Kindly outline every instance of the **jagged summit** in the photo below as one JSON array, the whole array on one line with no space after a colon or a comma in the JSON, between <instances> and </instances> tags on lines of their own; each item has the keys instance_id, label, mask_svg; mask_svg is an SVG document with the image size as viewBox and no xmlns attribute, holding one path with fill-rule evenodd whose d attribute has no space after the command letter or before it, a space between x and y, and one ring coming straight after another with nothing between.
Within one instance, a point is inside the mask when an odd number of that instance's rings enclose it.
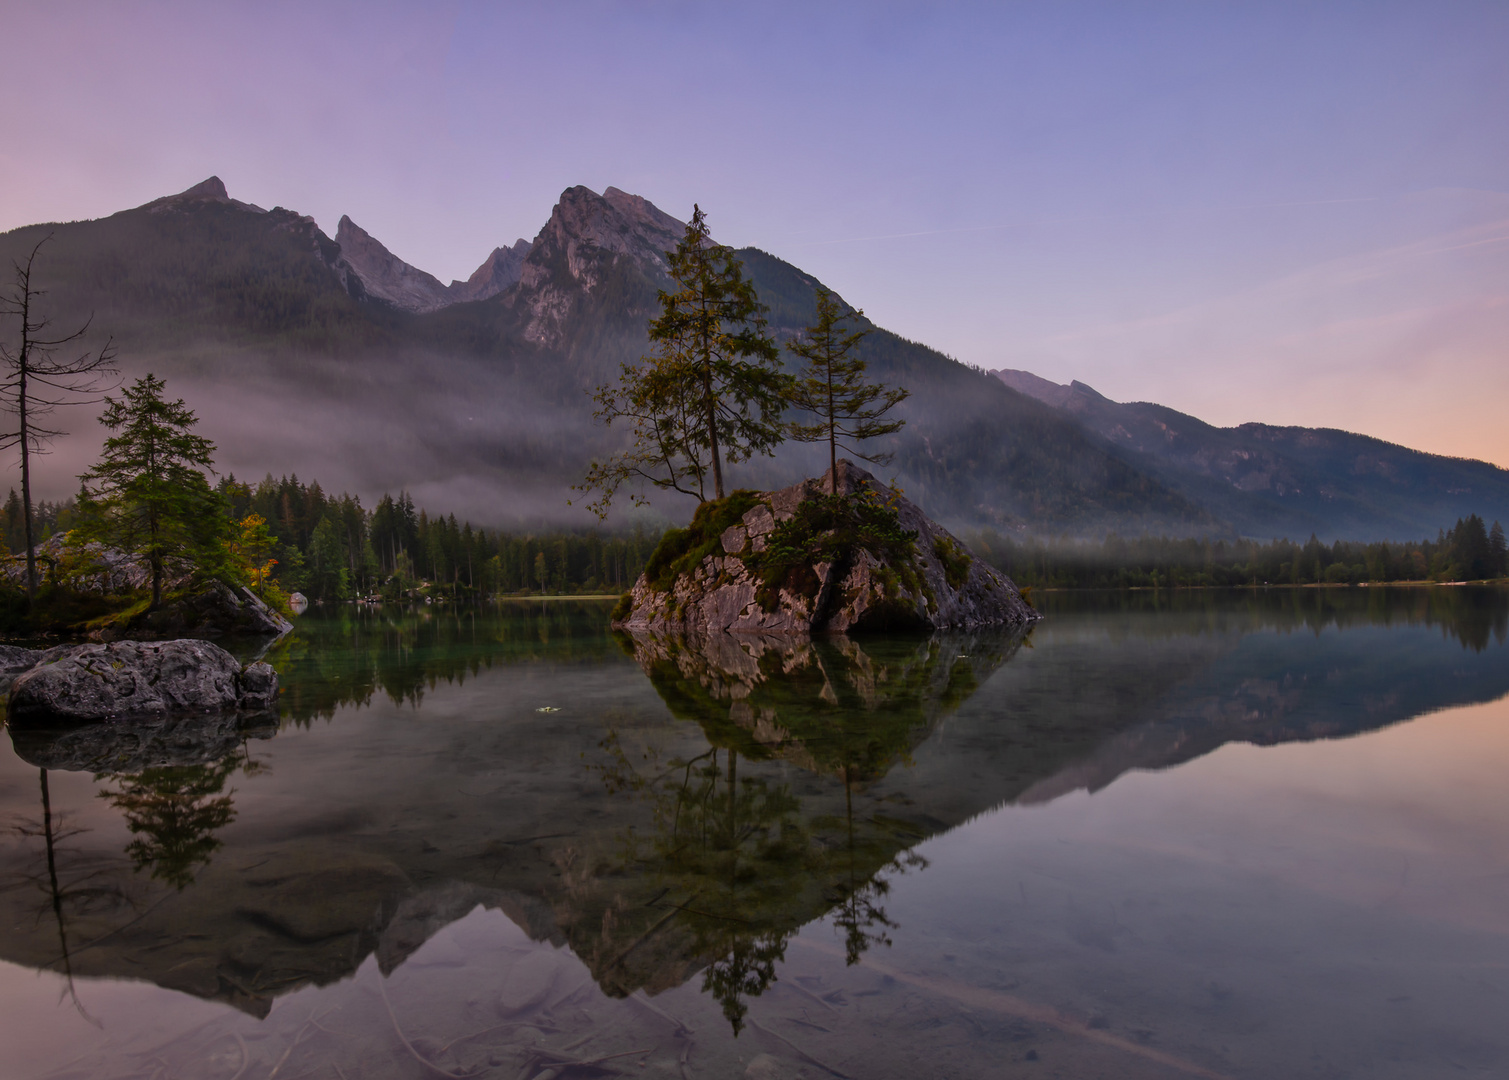
<instances>
[{"instance_id":1,"label":"jagged summit","mask_svg":"<svg viewBox=\"0 0 1509 1080\"><path fill-rule=\"evenodd\" d=\"M644 199L610 187L601 196L583 185L564 190L524 261L517 290L508 299L515 309L529 313L523 337L536 344L554 348L563 342L565 330L585 300L592 298L609 275L619 275L635 282L628 292L653 300L654 291L668 270L665 254L682 238L685 225ZM634 302L628 314L637 320L643 313Z\"/></svg>"},{"instance_id":2,"label":"jagged summit","mask_svg":"<svg viewBox=\"0 0 1509 1080\"><path fill-rule=\"evenodd\" d=\"M647 200L611 187L601 196L582 185L565 190L537 238L522 279L526 285L537 284L548 270L552 256L564 254L570 275L590 290L592 283L586 255L593 250L628 255L663 272L666 267L664 253L674 247L684 231L684 224L660 210Z\"/></svg>"},{"instance_id":3,"label":"jagged summit","mask_svg":"<svg viewBox=\"0 0 1509 1080\"><path fill-rule=\"evenodd\" d=\"M503 291L518 282L524 262L532 246L530 242L520 238L510 247L497 247L466 281L453 280L446 289L453 302L485 300Z\"/></svg>"},{"instance_id":4,"label":"jagged summit","mask_svg":"<svg viewBox=\"0 0 1509 1080\"><path fill-rule=\"evenodd\" d=\"M230 202L228 192L222 180L217 176L212 176L207 179L170 198L186 201L211 201Z\"/></svg>"},{"instance_id":5,"label":"jagged summit","mask_svg":"<svg viewBox=\"0 0 1509 1080\"><path fill-rule=\"evenodd\" d=\"M259 213L266 213L261 207L230 198L224 182L217 176L212 176L178 193L157 199L145 204L145 208L154 211L187 207L212 203L224 204Z\"/></svg>"},{"instance_id":6,"label":"jagged summit","mask_svg":"<svg viewBox=\"0 0 1509 1080\"><path fill-rule=\"evenodd\" d=\"M401 260L344 214L339 222L335 239L341 250L341 258L360 279L368 294L404 310L419 313L436 310L453 302L445 286L433 276Z\"/></svg>"}]
</instances>

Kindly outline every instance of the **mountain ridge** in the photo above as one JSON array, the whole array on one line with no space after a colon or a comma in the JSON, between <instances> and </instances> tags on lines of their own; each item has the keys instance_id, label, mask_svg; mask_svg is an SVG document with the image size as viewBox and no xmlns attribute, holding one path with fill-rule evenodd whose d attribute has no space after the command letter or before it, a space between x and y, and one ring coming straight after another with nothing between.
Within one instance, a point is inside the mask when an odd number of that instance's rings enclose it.
<instances>
[{"instance_id":1,"label":"mountain ridge","mask_svg":"<svg viewBox=\"0 0 1509 1080\"><path fill-rule=\"evenodd\" d=\"M533 240L496 248L468 283L446 284L402 261L348 218L332 239L308 216L280 207L267 210L234 200L217 177L182 192L93 221L25 227L0 235L0 259L18 256L48 232L54 235L38 265L59 323L91 313L116 336L127 375L156 370L195 408L220 446L223 467L240 475L299 471L368 498L405 487L420 501L492 525L589 522L567 502L589 459L620 447L621 433L593 423L589 393L647 351L645 328L668 281L666 258L685 226L644 198L609 186L601 195L579 185L565 190ZM1104 434L1076 415L871 323L865 349L875 378L913 391L899 411L909 426L875 447L896 455L889 474L934 518L952 527L989 526L1018 533L1231 535L1237 505L1218 477L1196 476ZM813 322L818 278L758 248L738 250L781 341ZM788 444L777 456L730 469L735 485L772 489L819 470L814 448ZM60 476L82 472L97 441L60 443ZM679 521L692 506L657 499L657 513Z\"/></svg>"},{"instance_id":2,"label":"mountain ridge","mask_svg":"<svg viewBox=\"0 0 1509 1080\"><path fill-rule=\"evenodd\" d=\"M1109 448L1222 515L1244 534L1261 538L1274 535L1275 525L1294 536L1409 539L1423 536L1473 512L1493 520L1509 509L1509 472L1488 462L1427 453L1367 435L1336 429L1248 422L1224 429L1155 402L1115 403L1083 382L1058 384L1021 370L1001 369L992 373L1003 382L1071 416Z\"/></svg>"}]
</instances>

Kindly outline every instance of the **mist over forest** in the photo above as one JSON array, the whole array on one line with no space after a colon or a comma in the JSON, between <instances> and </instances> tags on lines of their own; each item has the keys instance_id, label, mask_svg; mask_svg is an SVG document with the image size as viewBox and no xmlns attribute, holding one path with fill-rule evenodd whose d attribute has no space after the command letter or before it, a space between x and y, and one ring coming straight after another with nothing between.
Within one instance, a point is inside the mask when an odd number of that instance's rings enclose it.
<instances>
[{"instance_id":1,"label":"mist over forest","mask_svg":"<svg viewBox=\"0 0 1509 1080\"><path fill-rule=\"evenodd\" d=\"M22 257L47 236L36 261L48 311L59 326L93 319L91 335L115 338L123 378L154 372L199 415L199 431L217 444L217 471L247 481L294 474L373 503L384 492L408 491L419 506L493 529L586 528L597 524L573 490L591 460L621 447L625 432L595 422L590 393L647 351L646 330L682 223L642 199L617 190L567 189L523 257L496 261L495 290L481 299L414 305L391 284L427 279L362 232L362 246L344 248L295 211L239 204L215 180L99 221L30 226L0 236L0 266ZM1304 440L1262 436L1277 459L1239 474L1214 468L1204 443L1237 437L1183 417L1205 442L1183 449L1124 438L1125 420L1052 404L924 346L875 327L862 348L873 379L912 392L894 414L908 422L900 433L875 442L894 459L877 473L945 523L1021 536L1141 535L1376 539L1422 537L1467 514L1509 519L1509 472L1333 432L1329 457ZM816 279L774 255L748 247L737 252L765 305L776 340L790 341L814 319ZM35 470L35 499L66 499L98 452L102 434L89 409L58 415L65 431ZM728 467L730 487L771 488L822 472L826 457L816 446L786 443L776 455ZM650 509L634 511L623 497L605 527L617 530L685 521L695 504L684 496L656 491ZM1226 456L1247 461L1251 434Z\"/></svg>"}]
</instances>

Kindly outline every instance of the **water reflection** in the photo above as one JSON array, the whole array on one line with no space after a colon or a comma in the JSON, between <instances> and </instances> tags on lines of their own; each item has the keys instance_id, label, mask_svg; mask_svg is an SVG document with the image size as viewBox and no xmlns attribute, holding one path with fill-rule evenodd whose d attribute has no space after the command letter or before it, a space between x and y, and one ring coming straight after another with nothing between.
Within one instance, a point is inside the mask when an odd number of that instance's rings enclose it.
<instances>
[{"instance_id":1,"label":"water reflection","mask_svg":"<svg viewBox=\"0 0 1509 1080\"><path fill-rule=\"evenodd\" d=\"M223 844L217 833L236 818L232 795L224 792L227 780L243 763L232 757L210 765L170 766L150 769L133 776L110 776L99 796L121 813L134 839L124 849L136 871L149 871L151 876L182 891Z\"/></svg>"},{"instance_id":2,"label":"water reflection","mask_svg":"<svg viewBox=\"0 0 1509 1080\"><path fill-rule=\"evenodd\" d=\"M998 633L950 634L929 638L822 639L811 641L723 633L689 638L668 638L641 634L622 638L674 716L698 723L711 744L756 759L781 758L815 772L827 773L851 783L882 777L924 739L940 719L956 709L1020 646L1023 636Z\"/></svg>"},{"instance_id":3,"label":"water reflection","mask_svg":"<svg viewBox=\"0 0 1509 1080\"><path fill-rule=\"evenodd\" d=\"M505 603L499 607L442 608L352 605L316 610L301 620L301 630L276 641L264 658L280 673L280 706L284 718L305 726L315 718L330 720L342 706L370 706L377 699L419 707L426 693L441 685L459 683L499 666L548 660L554 663L599 663L613 654L614 646L605 628L607 606L601 603L553 600Z\"/></svg>"},{"instance_id":4,"label":"water reflection","mask_svg":"<svg viewBox=\"0 0 1509 1080\"><path fill-rule=\"evenodd\" d=\"M2 881L29 885L0 891L3 959L71 974L139 977L264 1016L279 995L349 977L370 956L391 973L439 930L478 906L502 911L535 940L568 946L610 996L700 984L736 1031L749 1023L750 1002L778 981L793 934L821 917L836 926L848 963L915 929L895 926L887 895L896 876L922 868L913 847L993 807L1104 786L1130 769L1168 767L1233 740L1276 743L1366 731L1449 705L1509 694L1509 597L1493 590L1349 590L1041 596L1049 617L1027 641L988 635L824 641L618 639L606 630L606 607L572 603L458 612L337 610L307 618L271 659L284 675L282 731L252 731L212 723L11 734L16 755L0 760L0 810L16 827L0 858Z\"/></svg>"}]
</instances>

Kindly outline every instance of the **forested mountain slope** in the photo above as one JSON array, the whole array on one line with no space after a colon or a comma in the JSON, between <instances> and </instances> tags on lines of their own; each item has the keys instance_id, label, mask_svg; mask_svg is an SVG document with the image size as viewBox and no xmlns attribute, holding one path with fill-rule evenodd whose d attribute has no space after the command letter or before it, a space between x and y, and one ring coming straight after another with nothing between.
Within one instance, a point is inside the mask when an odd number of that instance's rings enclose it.
<instances>
[{"instance_id":1,"label":"forested mountain slope","mask_svg":"<svg viewBox=\"0 0 1509 1080\"><path fill-rule=\"evenodd\" d=\"M220 467L243 476L300 472L366 496L406 487L418 502L489 525L510 526L590 520L566 502L592 456L610 451L623 434L595 424L589 392L646 351L645 331L683 223L641 198L613 189L568 188L531 244L499 245L469 281L443 286L346 220L336 241L296 211L239 203L213 178L182 193L95 221L31 226L0 235L0 266L25 255L45 235L36 270L57 325L70 326L93 314L96 331L115 335L126 375L155 371L202 416L202 431L220 445ZM946 521L1043 534L1168 533L1201 534L1254 531L1263 509L1227 499L1219 484L1202 486L1154 456L1111 439L1076 416L923 346L877 328L864 345L874 375L913 392L900 409L909 424L887 447L897 455L886 473L932 514ZM815 278L761 250L739 251L780 336L789 339L813 319ZM88 417L76 415L39 478L42 497L66 496L97 450L100 434ZM813 447L789 446L778 455L730 470L735 485L776 487L821 469ZM680 496L660 496L655 511L678 520L693 508ZM1318 511L1309 517L1274 517L1274 532L1322 520Z\"/></svg>"},{"instance_id":2,"label":"forested mountain slope","mask_svg":"<svg viewBox=\"0 0 1509 1080\"><path fill-rule=\"evenodd\" d=\"M1509 521L1509 471L1484 462L1432 455L1343 430L1248 424L1223 429L1158 404L1113 402L1079 381L1064 387L1026 372L1005 370L994 373L1005 383L1054 406L1122 458L1220 516L1244 535L1259 537L1318 535L1321 539L1396 540L1433 536L1439 528L1474 513L1489 521Z\"/></svg>"}]
</instances>

